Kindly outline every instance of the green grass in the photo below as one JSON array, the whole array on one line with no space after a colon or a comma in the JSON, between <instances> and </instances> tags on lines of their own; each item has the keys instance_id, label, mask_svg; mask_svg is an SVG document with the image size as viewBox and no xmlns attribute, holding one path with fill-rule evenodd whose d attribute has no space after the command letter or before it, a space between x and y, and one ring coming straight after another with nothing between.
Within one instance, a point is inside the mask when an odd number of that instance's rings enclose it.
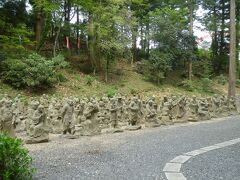
<instances>
[{"instance_id":1,"label":"green grass","mask_svg":"<svg viewBox=\"0 0 240 180\"><path fill-rule=\"evenodd\" d=\"M218 84L215 80L211 86L211 91L205 91L203 87L203 82L200 80L193 80L190 84L191 88L189 89L183 86L179 86L179 83L183 81L183 79L180 79L178 73L172 74L164 81L162 85L156 85L150 82L146 81L142 75L130 70L122 70L121 75L117 74L112 74L111 76L110 83L106 83L101 80L104 79L99 76L86 75L75 70L71 69L72 70L66 70L62 72L67 80L60 83L54 88L46 91L42 91L38 93L26 90L18 90L11 88L11 87L0 82L0 95L6 93L11 96L15 96L20 93L25 97L34 96L38 96L44 93L50 96L75 96L80 97L101 96L106 95L110 97L117 93L121 93L127 95L138 94L141 96L150 96L154 95L157 97L161 97L164 95L174 94L177 95L198 95L203 96L212 95L216 93L227 94L227 85Z\"/></svg>"}]
</instances>

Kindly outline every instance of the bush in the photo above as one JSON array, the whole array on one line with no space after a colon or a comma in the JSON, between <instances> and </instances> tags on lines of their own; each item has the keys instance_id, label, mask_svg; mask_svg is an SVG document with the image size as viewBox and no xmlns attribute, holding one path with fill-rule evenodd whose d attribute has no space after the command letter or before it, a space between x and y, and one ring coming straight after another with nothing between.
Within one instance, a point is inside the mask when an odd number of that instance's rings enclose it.
<instances>
[{"instance_id":1,"label":"bush","mask_svg":"<svg viewBox=\"0 0 240 180\"><path fill-rule=\"evenodd\" d=\"M34 170L31 166L32 162L32 158L29 155L27 150L22 147L22 142L21 140L12 138L4 134L0 134L0 179L6 180L17 179L32 179L32 176L34 172Z\"/></svg>"},{"instance_id":2,"label":"bush","mask_svg":"<svg viewBox=\"0 0 240 180\"><path fill-rule=\"evenodd\" d=\"M168 53L163 53L155 50L151 52L149 61L146 61L145 64L145 70L143 69L145 77L149 80L154 82L158 84L162 82L162 81L165 77L166 73L171 70L171 62L173 59L172 55Z\"/></svg>"},{"instance_id":3,"label":"bush","mask_svg":"<svg viewBox=\"0 0 240 180\"><path fill-rule=\"evenodd\" d=\"M24 88L29 87L34 89L41 88L51 87L53 86L55 82L60 81L64 78L62 77L61 77L57 74L57 70L63 68L67 66L67 63L64 62L64 58L62 56L58 56L54 58L51 59L53 60L48 60L41 56L35 53L34 54L30 54L27 58L17 59L8 59L2 62L3 68L2 77L3 81L17 88Z\"/></svg>"},{"instance_id":4,"label":"bush","mask_svg":"<svg viewBox=\"0 0 240 180\"><path fill-rule=\"evenodd\" d=\"M181 84L182 87L188 91L193 92L196 88L194 82L195 81L189 80L184 80Z\"/></svg>"},{"instance_id":5,"label":"bush","mask_svg":"<svg viewBox=\"0 0 240 180\"><path fill-rule=\"evenodd\" d=\"M201 78L202 87L202 91L205 92L212 93L213 91L212 86L213 88L213 81L208 78L203 78L202 80Z\"/></svg>"},{"instance_id":6,"label":"bush","mask_svg":"<svg viewBox=\"0 0 240 180\"><path fill-rule=\"evenodd\" d=\"M240 87L240 79L237 79L236 81L236 85L239 89Z\"/></svg>"},{"instance_id":7,"label":"bush","mask_svg":"<svg viewBox=\"0 0 240 180\"><path fill-rule=\"evenodd\" d=\"M109 89L109 91L108 89L106 93L107 97L111 98L115 96L116 92L117 92L116 89Z\"/></svg>"},{"instance_id":8,"label":"bush","mask_svg":"<svg viewBox=\"0 0 240 180\"><path fill-rule=\"evenodd\" d=\"M58 55L57 56L52 58L50 62L52 66L56 69L63 69L69 67L69 63L65 61L65 59L63 55L60 54Z\"/></svg>"},{"instance_id":9,"label":"bush","mask_svg":"<svg viewBox=\"0 0 240 180\"><path fill-rule=\"evenodd\" d=\"M228 82L227 77L221 74L221 75L216 77L217 83L223 85L224 85Z\"/></svg>"},{"instance_id":10,"label":"bush","mask_svg":"<svg viewBox=\"0 0 240 180\"><path fill-rule=\"evenodd\" d=\"M207 78L203 78L199 80L184 80L180 85L186 90L192 92L199 92L212 93L213 91L212 86L213 88L213 81Z\"/></svg>"},{"instance_id":11,"label":"bush","mask_svg":"<svg viewBox=\"0 0 240 180\"><path fill-rule=\"evenodd\" d=\"M90 86L92 85L95 80L95 78L89 75L88 74L85 78L85 83Z\"/></svg>"}]
</instances>

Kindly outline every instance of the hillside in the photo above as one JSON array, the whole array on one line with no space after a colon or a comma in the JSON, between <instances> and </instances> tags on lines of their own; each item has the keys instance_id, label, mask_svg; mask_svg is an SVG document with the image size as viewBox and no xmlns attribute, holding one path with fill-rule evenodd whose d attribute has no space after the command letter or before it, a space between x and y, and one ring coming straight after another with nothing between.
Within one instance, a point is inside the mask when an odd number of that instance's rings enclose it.
<instances>
[{"instance_id":1,"label":"hillside","mask_svg":"<svg viewBox=\"0 0 240 180\"><path fill-rule=\"evenodd\" d=\"M130 65L126 64L118 64L115 70L111 74L111 78L109 83L105 83L100 76L87 75L71 68L62 71L62 74L66 77L63 81L50 90L44 91L35 92L27 90L17 90L1 82L0 83L0 90L1 94L7 93L12 96L14 96L18 94L22 94L24 96L38 96L43 94L47 94L51 96L75 96L80 97L101 96L105 95L112 96L117 93L121 93L127 95L138 94L142 96L161 96L171 94L196 95L203 96L217 94L227 94L227 84L221 85L214 81L211 88L211 92L206 92L202 89L202 85L198 79L194 80L191 85L190 90L188 86L181 86L182 79L179 78L179 72L172 72L164 81L161 85L156 85L151 82L147 81L143 75L137 73ZM239 94L240 90L238 87L237 91Z\"/></svg>"}]
</instances>

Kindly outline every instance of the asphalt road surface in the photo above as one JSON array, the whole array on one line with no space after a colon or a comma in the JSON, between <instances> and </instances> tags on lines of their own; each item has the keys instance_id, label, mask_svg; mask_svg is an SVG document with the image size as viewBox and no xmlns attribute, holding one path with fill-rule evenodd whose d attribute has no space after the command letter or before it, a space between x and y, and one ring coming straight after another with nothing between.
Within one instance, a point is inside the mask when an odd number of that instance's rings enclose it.
<instances>
[{"instance_id":1,"label":"asphalt road surface","mask_svg":"<svg viewBox=\"0 0 240 180\"><path fill-rule=\"evenodd\" d=\"M163 170L167 163L176 157L182 154L205 147L235 139L240 138L240 116L226 118L197 123L190 123L150 129L146 129L133 132L126 132L118 134L109 134L92 137L83 137L73 140L63 139L58 136L51 136L51 142L42 144L30 145L26 145L34 159L34 166L38 171L33 179L62 180L74 179L93 180L97 179L106 180L150 180L167 179L165 172ZM181 173L189 180L240 180L240 141L238 143L217 149L212 150L191 158L181 166Z\"/></svg>"}]
</instances>

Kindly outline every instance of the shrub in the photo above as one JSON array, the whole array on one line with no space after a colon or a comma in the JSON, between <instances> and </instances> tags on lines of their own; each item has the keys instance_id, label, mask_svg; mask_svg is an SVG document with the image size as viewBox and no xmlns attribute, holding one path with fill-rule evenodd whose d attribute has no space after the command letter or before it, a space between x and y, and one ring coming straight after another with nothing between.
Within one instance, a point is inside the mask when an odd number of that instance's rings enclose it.
<instances>
[{"instance_id":1,"label":"shrub","mask_svg":"<svg viewBox=\"0 0 240 180\"><path fill-rule=\"evenodd\" d=\"M236 85L239 89L240 87L240 79L237 79L236 81Z\"/></svg>"},{"instance_id":2,"label":"shrub","mask_svg":"<svg viewBox=\"0 0 240 180\"><path fill-rule=\"evenodd\" d=\"M95 80L95 78L89 75L85 76L85 83L90 86L92 85Z\"/></svg>"},{"instance_id":3,"label":"shrub","mask_svg":"<svg viewBox=\"0 0 240 180\"><path fill-rule=\"evenodd\" d=\"M226 84L228 80L227 81L227 77L222 74L221 75L216 77L217 83L223 85L225 85Z\"/></svg>"},{"instance_id":4,"label":"shrub","mask_svg":"<svg viewBox=\"0 0 240 180\"><path fill-rule=\"evenodd\" d=\"M28 57L27 58L17 59L8 59L4 61L3 60L2 66L3 65L2 77L3 81L17 88L24 88L29 87L33 89L44 88L53 86L55 82L60 81L62 81L63 77L61 75L61 77L57 74L57 70L63 68L67 66L67 63L64 62L64 58L60 55L50 60L48 60L41 56L35 53L28 55Z\"/></svg>"},{"instance_id":5,"label":"shrub","mask_svg":"<svg viewBox=\"0 0 240 180\"><path fill-rule=\"evenodd\" d=\"M196 88L194 82L195 81L189 80L184 80L183 82L182 80L181 86L188 91L193 92L195 89L196 91Z\"/></svg>"},{"instance_id":6,"label":"shrub","mask_svg":"<svg viewBox=\"0 0 240 180\"><path fill-rule=\"evenodd\" d=\"M12 138L4 134L0 134L0 179L6 180L17 179L32 179L32 176L34 172L34 170L31 166L32 162L32 158L29 155L27 150L22 147L22 142L21 140Z\"/></svg>"},{"instance_id":7,"label":"shrub","mask_svg":"<svg viewBox=\"0 0 240 180\"><path fill-rule=\"evenodd\" d=\"M69 63L65 61L65 59L63 55L60 54L58 55L57 56L52 58L50 62L55 69L63 69L69 67Z\"/></svg>"},{"instance_id":8,"label":"shrub","mask_svg":"<svg viewBox=\"0 0 240 180\"><path fill-rule=\"evenodd\" d=\"M108 89L106 93L107 97L111 98L115 96L116 92L116 89L109 89L109 91Z\"/></svg>"},{"instance_id":9,"label":"shrub","mask_svg":"<svg viewBox=\"0 0 240 180\"><path fill-rule=\"evenodd\" d=\"M210 93L214 92L213 91L212 86L213 88L213 81L208 78L203 78L202 80L201 78L202 87L202 91Z\"/></svg>"},{"instance_id":10,"label":"shrub","mask_svg":"<svg viewBox=\"0 0 240 180\"><path fill-rule=\"evenodd\" d=\"M212 93L213 91L212 86L213 88L213 81L207 78L201 78L203 79L195 80L184 80L180 85L186 90L192 92L199 92Z\"/></svg>"},{"instance_id":11,"label":"shrub","mask_svg":"<svg viewBox=\"0 0 240 180\"><path fill-rule=\"evenodd\" d=\"M173 58L171 54L159 52L160 51L152 51L150 55L150 57L149 61L146 61L145 66L144 74L147 79L154 82L158 84L162 82L162 81L165 77L166 73L171 70L171 62Z\"/></svg>"}]
</instances>

